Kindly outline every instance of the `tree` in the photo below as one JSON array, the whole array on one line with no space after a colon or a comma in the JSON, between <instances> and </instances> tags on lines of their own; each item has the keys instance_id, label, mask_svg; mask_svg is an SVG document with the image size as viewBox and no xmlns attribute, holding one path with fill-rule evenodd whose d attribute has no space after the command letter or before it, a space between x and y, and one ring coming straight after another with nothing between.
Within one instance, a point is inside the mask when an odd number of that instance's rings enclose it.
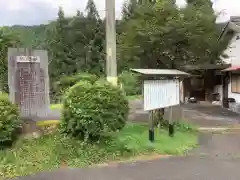
<instances>
[{"instance_id":1,"label":"tree","mask_svg":"<svg viewBox=\"0 0 240 180\"><path fill-rule=\"evenodd\" d=\"M84 17L83 13L81 11L77 10L76 18L77 17Z\"/></svg>"},{"instance_id":2,"label":"tree","mask_svg":"<svg viewBox=\"0 0 240 180\"><path fill-rule=\"evenodd\" d=\"M76 16L72 18L73 19L69 22L68 35L68 39L70 43L71 47L71 51L72 57L75 63L75 68L76 68L75 72L72 72L73 75L76 72L87 71L86 62L86 49L87 45L89 42L88 31L87 33L86 28L88 24L88 20L84 16L82 12L78 11L77 12Z\"/></svg>"},{"instance_id":3,"label":"tree","mask_svg":"<svg viewBox=\"0 0 240 180\"><path fill-rule=\"evenodd\" d=\"M104 65L104 34L103 23L99 15L93 0L89 0L86 7L86 11L87 15L85 17L81 11L77 11L76 15L72 18L65 18L63 9L59 7L58 17L57 21L51 23L46 31L46 36L47 48L49 52L50 56L50 65L49 69L50 75L53 81L60 78L60 76L65 75L75 75L76 73L84 71L94 73L99 75L103 73Z\"/></svg>"},{"instance_id":4,"label":"tree","mask_svg":"<svg viewBox=\"0 0 240 180\"><path fill-rule=\"evenodd\" d=\"M4 33L10 34L9 33L14 35L17 39L18 38L21 43L24 47L30 47L34 48L41 49L43 44L44 44L44 35L45 29L47 25L41 25L28 26L22 25L16 25L9 27L6 26L1 28Z\"/></svg>"},{"instance_id":5,"label":"tree","mask_svg":"<svg viewBox=\"0 0 240 180\"><path fill-rule=\"evenodd\" d=\"M75 65L71 55L71 48L70 43L68 37L68 20L65 18L63 9L60 6L58 13L58 18L56 22L51 25L53 26L49 26L47 33L48 50L50 55L49 71L50 75L53 80L57 78L62 75L67 75L72 73L73 69L75 69Z\"/></svg>"},{"instance_id":6,"label":"tree","mask_svg":"<svg viewBox=\"0 0 240 180\"><path fill-rule=\"evenodd\" d=\"M150 4L151 6L151 4L155 4L156 2L156 0L125 0L123 4L122 11L122 17L123 21L125 21L131 18L138 6Z\"/></svg>"},{"instance_id":7,"label":"tree","mask_svg":"<svg viewBox=\"0 0 240 180\"><path fill-rule=\"evenodd\" d=\"M92 19L96 20L100 19L100 17L97 10L96 6L93 0L88 0L87 5L85 9L87 13L87 17L88 19Z\"/></svg>"},{"instance_id":8,"label":"tree","mask_svg":"<svg viewBox=\"0 0 240 180\"><path fill-rule=\"evenodd\" d=\"M2 29L0 29L0 85L1 91L8 92L8 62L7 55L9 46L10 47L15 47L20 44L19 39L13 34L9 34L4 33Z\"/></svg>"},{"instance_id":9,"label":"tree","mask_svg":"<svg viewBox=\"0 0 240 180\"><path fill-rule=\"evenodd\" d=\"M195 58L201 59L206 62L211 64L222 63L221 58L221 57L226 55L223 52L227 46L228 44L229 39L224 40L223 42L219 43L217 39L218 39L221 30L216 23L216 20L217 16L214 11L212 5L212 1L210 0L188 0L187 3L188 3L187 8L183 9L183 13L185 18L185 22L189 22L192 21L192 26L193 24L195 28L191 30L195 35L196 36L192 36L192 41L197 42L190 47L195 49ZM196 14L193 17L192 14ZM201 37L203 38L198 38Z\"/></svg>"},{"instance_id":10,"label":"tree","mask_svg":"<svg viewBox=\"0 0 240 180\"><path fill-rule=\"evenodd\" d=\"M212 2L211 0L187 0L187 4L191 4L197 7L205 6L206 5L212 8L213 3Z\"/></svg>"},{"instance_id":11,"label":"tree","mask_svg":"<svg viewBox=\"0 0 240 180\"><path fill-rule=\"evenodd\" d=\"M88 42L86 48L86 64L87 68L90 73L99 74L97 75L103 74L105 65L105 60L104 62L105 57L104 46L105 43L104 38L104 28L102 20L101 20L93 0L89 0L86 7L87 17L87 19L88 23L86 27L86 31Z\"/></svg>"},{"instance_id":12,"label":"tree","mask_svg":"<svg viewBox=\"0 0 240 180\"><path fill-rule=\"evenodd\" d=\"M128 61L126 62L121 62L122 66L130 65L131 66L149 68L163 67L168 65L164 62L170 60L173 58L170 52L170 46L167 45L172 43L170 43L169 35L170 31L175 29L171 26L168 26L172 23L171 19L176 19L178 16L178 11L174 5L167 1L165 1L158 4L145 4L138 6L133 15L131 19L125 24L125 29L120 38L119 48L120 50L119 56L120 55L119 59Z\"/></svg>"},{"instance_id":13,"label":"tree","mask_svg":"<svg viewBox=\"0 0 240 180\"><path fill-rule=\"evenodd\" d=\"M189 5L185 8L179 9L172 1L163 0L151 5L145 5L139 6L130 20L126 24L124 31L121 35L120 40L118 58L123 68L129 65L134 67L155 68L177 68L182 65L189 64L216 63L224 48L221 44L217 43L218 34L219 32L215 23L215 15L210 14L209 7L205 5L200 8L193 5Z\"/></svg>"},{"instance_id":14,"label":"tree","mask_svg":"<svg viewBox=\"0 0 240 180\"><path fill-rule=\"evenodd\" d=\"M123 5L122 12L122 19L125 21L129 19L129 17L130 19L132 15L137 6L138 5L139 5L137 0L125 0Z\"/></svg>"}]
</instances>

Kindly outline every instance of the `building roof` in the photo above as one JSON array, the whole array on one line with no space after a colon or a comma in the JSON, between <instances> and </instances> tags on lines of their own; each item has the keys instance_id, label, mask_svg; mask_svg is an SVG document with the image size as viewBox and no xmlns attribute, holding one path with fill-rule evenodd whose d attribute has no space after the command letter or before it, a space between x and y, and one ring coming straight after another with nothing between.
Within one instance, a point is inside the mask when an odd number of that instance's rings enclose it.
<instances>
[{"instance_id":1,"label":"building roof","mask_svg":"<svg viewBox=\"0 0 240 180\"><path fill-rule=\"evenodd\" d=\"M230 19L230 21L240 26L240 16L231 16Z\"/></svg>"},{"instance_id":2,"label":"building roof","mask_svg":"<svg viewBox=\"0 0 240 180\"><path fill-rule=\"evenodd\" d=\"M198 65L186 65L182 67L187 71L198 70L220 70L225 69L231 66L231 64L202 64Z\"/></svg>"},{"instance_id":3,"label":"building roof","mask_svg":"<svg viewBox=\"0 0 240 180\"><path fill-rule=\"evenodd\" d=\"M221 71L239 71L240 69L240 65L236 65L234 66L230 66L230 67L223 70Z\"/></svg>"},{"instance_id":4,"label":"building roof","mask_svg":"<svg viewBox=\"0 0 240 180\"><path fill-rule=\"evenodd\" d=\"M132 71L145 75L152 75L167 76L189 76L191 75L185 72L174 69L131 69Z\"/></svg>"},{"instance_id":5,"label":"building roof","mask_svg":"<svg viewBox=\"0 0 240 180\"><path fill-rule=\"evenodd\" d=\"M229 21L225 26L222 31L218 39L218 40L222 40L221 39L229 30L233 30L232 31L240 33L240 16L231 16Z\"/></svg>"}]
</instances>

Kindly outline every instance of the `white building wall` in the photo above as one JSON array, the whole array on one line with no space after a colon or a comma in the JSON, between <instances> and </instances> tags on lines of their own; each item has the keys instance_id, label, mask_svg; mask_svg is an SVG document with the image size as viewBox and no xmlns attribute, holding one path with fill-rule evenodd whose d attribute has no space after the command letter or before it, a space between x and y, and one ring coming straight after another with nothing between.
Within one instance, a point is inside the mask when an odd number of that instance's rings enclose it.
<instances>
[{"instance_id":1,"label":"white building wall","mask_svg":"<svg viewBox=\"0 0 240 180\"><path fill-rule=\"evenodd\" d=\"M229 57L223 60L226 61L224 62L231 64L232 66L236 65L240 65L240 33L237 33L230 42L228 49L225 52L225 54ZM228 97L230 98L234 98L238 104L239 102L240 104L240 94L236 93L232 93L231 86L231 80L229 81L228 90Z\"/></svg>"},{"instance_id":2,"label":"white building wall","mask_svg":"<svg viewBox=\"0 0 240 180\"><path fill-rule=\"evenodd\" d=\"M240 33L239 33L235 35L232 39L229 44L229 47L225 50L225 54L228 55L228 58L223 59L225 62L233 65L240 65L240 39L237 39L238 35L240 38Z\"/></svg>"}]
</instances>

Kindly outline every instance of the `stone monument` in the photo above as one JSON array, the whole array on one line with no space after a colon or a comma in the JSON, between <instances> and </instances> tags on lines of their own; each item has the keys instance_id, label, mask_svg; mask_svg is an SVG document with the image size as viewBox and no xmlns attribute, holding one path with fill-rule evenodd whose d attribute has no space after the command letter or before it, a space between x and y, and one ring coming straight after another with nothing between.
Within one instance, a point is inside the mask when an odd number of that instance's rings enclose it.
<instances>
[{"instance_id":1,"label":"stone monument","mask_svg":"<svg viewBox=\"0 0 240 180\"><path fill-rule=\"evenodd\" d=\"M9 96L11 101L19 106L20 110L21 116L26 118L47 117L50 103L49 94L49 87L48 64L48 56L47 51L43 50L34 50L26 48L8 48L8 76Z\"/></svg>"}]
</instances>

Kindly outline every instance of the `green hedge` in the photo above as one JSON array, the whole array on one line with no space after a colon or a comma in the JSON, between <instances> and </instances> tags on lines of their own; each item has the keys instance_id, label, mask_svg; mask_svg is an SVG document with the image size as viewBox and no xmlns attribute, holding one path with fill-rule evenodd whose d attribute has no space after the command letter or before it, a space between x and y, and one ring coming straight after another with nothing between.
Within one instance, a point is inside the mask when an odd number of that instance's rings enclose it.
<instances>
[{"instance_id":1,"label":"green hedge","mask_svg":"<svg viewBox=\"0 0 240 180\"><path fill-rule=\"evenodd\" d=\"M51 100L52 98L53 102L61 102L62 98L62 97L67 90L72 86L76 84L77 82L82 81L88 81L92 83L96 81L99 78L96 75L87 73L81 73L71 76L64 76L59 79L59 81L55 82L53 85L51 95L52 95Z\"/></svg>"},{"instance_id":2,"label":"green hedge","mask_svg":"<svg viewBox=\"0 0 240 180\"><path fill-rule=\"evenodd\" d=\"M122 90L117 87L113 86L104 80L99 80L94 83L87 81L81 81L69 89L65 96L63 105L62 120L61 126L62 132L66 133L71 136L76 137L80 139L91 140L98 140L103 134L120 130L125 126L129 111L128 102Z\"/></svg>"},{"instance_id":3,"label":"green hedge","mask_svg":"<svg viewBox=\"0 0 240 180\"><path fill-rule=\"evenodd\" d=\"M140 95L142 90L142 86L139 75L135 73L127 71L122 72L119 76L119 81L122 85L125 92L127 96L138 95Z\"/></svg>"},{"instance_id":4,"label":"green hedge","mask_svg":"<svg viewBox=\"0 0 240 180\"><path fill-rule=\"evenodd\" d=\"M77 82L82 81L88 81L92 83L93 83L99 79L101 79L99 77L93 74L85 73L81 73L71 76L63 76L57 81L53 83L51 90L51 99L53 103L59 103L62 101L62 97L67 90L72 86L76 84ZM122 84L123 89L125 92L127 96L138 95L140 95L142 90L142 85L138 74L128 71L123 71L119 76L119 80L120 84Z\"/></svg>"},{"instance_id":5,"label":"green hedge","mask_svg":"<svg viewBox=\"0 0 240 180\"><path fill-rule=\"evenodd\" d=\"M0 136L0 147L10 146L17 138L18 133L17 130L21 127L21 123L20 119L19 110L17 106L9 101L8 95L3 93L0 93Z\"/></svg>"}]
</instances>

